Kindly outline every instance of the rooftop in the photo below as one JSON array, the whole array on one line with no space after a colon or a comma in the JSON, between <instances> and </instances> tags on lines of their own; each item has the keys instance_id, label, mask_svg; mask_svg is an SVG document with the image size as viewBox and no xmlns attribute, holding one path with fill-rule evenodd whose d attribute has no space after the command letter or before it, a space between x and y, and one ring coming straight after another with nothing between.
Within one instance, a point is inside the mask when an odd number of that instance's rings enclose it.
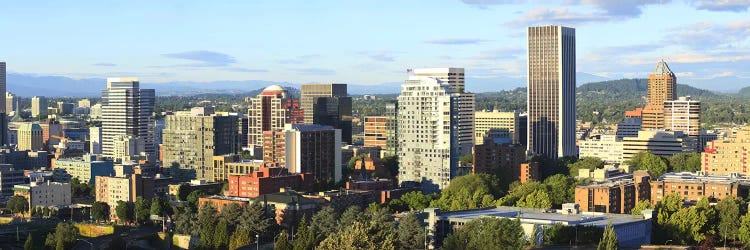
<instances>
[{"instance_id":1,"label":"rooftop","mask_svg":"<svg viewBox=\"0 0 750 250\"><path fill-rule=\"evenodd\" d=\"M657 75L673 75L673 73L667 64L664 60L662 60L658 62L655 69L652 74Z\"/></svg>"},{"instance_id":2,"label":"rooftop","mask_svg":"<svg viewBox=\"0 0 750 250\"><path fill-rule=\"evenodd\" d=\"M538 209L511 207L500 206L495 208L439 213L440 219L447 219L453 221L470 221L482 217L520 218L524 222L531 222L535 224L552 224L561 223L567 225L574 225L597 226L601 227L606 226L610 221L614 225L627 224L645 220L642 215L612 214L603 213L585 212L578 214L565 214L543 209Z\"/></svg>"}]
</instances>

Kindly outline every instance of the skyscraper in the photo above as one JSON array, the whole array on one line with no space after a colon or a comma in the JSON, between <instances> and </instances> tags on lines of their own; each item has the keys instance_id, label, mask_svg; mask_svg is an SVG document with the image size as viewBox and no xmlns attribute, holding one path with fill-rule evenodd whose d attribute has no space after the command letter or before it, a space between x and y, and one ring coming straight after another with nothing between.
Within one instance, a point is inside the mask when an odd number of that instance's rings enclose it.
<instances>
[{"instance_id":1,"label":"skyscraper","mask_svg":"<svg viewBox=\"0 0 750 250\"><path fill-rule=\"evenodd\" d=\"M287 124L285 128L286 168L293 173L312 173L315 180L323 183L340 181L342 177L342 170L341 159L342 155L341 144L341 131L330 126L326 126L313 124Z\"/></svg>"},{"instance_id":2,"label":"skyscraper","mask_svg":"<svg viewBox=\"0 0 750 250\"><path fill-rule=\"evenodd\" d=\"M352 99L347 95L347 84L303 84L301 87L301 94L300 103L305 117L304 122L308 124L328 125L341 130L342 142L348 144L352 143Z\"/></svg>"},{"instance_id":3,"label":"skyscraper","mask_svg":"<svg viewBox=\"0 0 750 250\"><path fill-rule=\"evenodd\" d=\"M545 156L552 159L565 156L574 156L576 152L575 130L576 108L575 92L576 84L576 52L575 29L561 26L528 27L528 88L527 95L528 117L527 150L529 154Z\"/></svg>"},{"instance_id":4,"label":"skyscraper","mask_svg":"<svg viewBox=\"0 0 750 250\"><path fill-rule=\"evenodd\" d=\"M672 101L676 99L676 77L675 75L668 66L667 63L662 60L657 63L657 64L653 72L649 75L648 90L648 104L644 109L642 114L643 118L643 129L664 129L666 126L665 122L664 105L666 101Z\"/></svg>"},{"instance_id":5,"label":"skyscraper","mask_svg":"<svg viewBox=\"0 0 750 250\"><path fill-rule=\"evenodd\" d=\"M140 89L138 78L107 78L107 89L102 91L102 128L102 155L110 158L114 157L115 139L119 136L130 136L139 138L143 140L145 153L151 158L156 157L155 130L154 116L155 92L153 89Z\"/></svg>"},{"instance_id":6,"label":"skyscraper","mask_svg":"<svg viewBox=\"0 0 750 250\"><path fill-rule=\"evenodd\" d=\"M474 118L474 94L463 92L464 86L464 70L460 68L434 68L430 69L414 69L414 75L410 76L401 87L401 94L398 98L397 126L398 142L398 155L400 164L399 183L407 185L419 185L423 191L434 192L444 188L449 184L450 180L458 174L458 160L460 156L470 155L474 140L473 122Z\"/></svg>"},{"instance_id":7,"label":"skyscraper","mask_svg":"<svg viewBox=\"0 0 750 250\"><path fill-rule=\"evenodd\" d=\"M238 153L240 149L237 116L199 115L192 115L187 110L166 117L163 133L163 167L171 169L173 178L182 181L197 179L209 181L222 181L214 179L213 157L215 156Z\"/></svg>"},{"instance_id":8,"label":"skyscraper","mask_svg":"<svg viewBox=\"0 0 750 250\"><path fill-rule=\"evenodd\" d=\"M16 97L13 93L7 92L6 91L5 100L5 111L6 115L11 113L15 112L16 104Z\"/></svg>"},{"instance_id":9,"label":"skyscraper","mask_svg":"<svg viewBox=\"0 0 750 250\"><path fill-rule=\"evenodd\" d=\"M665 128L672 131L681 131L686 135L695 137L700 136L701 132L700 122L701 114L701 102L696 100L692 100L690 96L686 96L678 99L664 102ZM698 145L702 147L706 145Z\"/></svg>"},{"instance_id":10,"label":"skyscraper","mask_svg":"<svg viewBox=\"0 0 750 250\"><path fill-rule=\"evenodd\" d=\"M13 110L13 107L7 107L6 101L6 96L1 94L0 101L0 146L4 145L8 143L8 120L9 122L8 115L9 113L8 109ZM6 73L6 62L0 62L0 93L6 93L7 82ZM13 101L11 99L11 104Z\"/></svg>"},{"instance_id":11,"label":"skyscraper","mask_svg":"<svg viewBox=\"0 0 750 250\"><path fill-rule=\"evenodd\" d=\"M33 96L32 99L31 109L32 117L38 118L38 117L47 115L48 102L46 97L42 96Z\"/></svg>"},{"instance_id":12,"label":"skyscraper","mask_svg":"<svg viewBox=\"0 0 750 250\"><path fill-rule=\"evenodd\" d=\"M390 102L386 103L385 114L387 119L386 124L386 155L392 156L396 155L399 150L397 129L398 129L398 102Z\"/></svg>"},{"instance_id":13,"label":"skyscraper","mask_svg":"<svg viewBox=\"0 0 750 250\"><path fill-rule=\"evenodd\" d=\"M18 150L22 151L27 150L35 151L44 150L43 137L43 133L42 129L40 125L36 123L24 123L19 126L18 130Z\"/></svg>"},{"instance_id":14,"label":"skyscraper","mask_svg":"<svg viewBox=\"0 0 750 250\"><path fill-rule=\"evenodd\" d=\"M286 98L286 91L281 86L275 85L266 88L255 98L249 98L250 105L248 109L248 147L263 148L263 132L270 131L282 130L287 122L287 109L284 108L284 102Z\"/></svg>"}]
</instances>

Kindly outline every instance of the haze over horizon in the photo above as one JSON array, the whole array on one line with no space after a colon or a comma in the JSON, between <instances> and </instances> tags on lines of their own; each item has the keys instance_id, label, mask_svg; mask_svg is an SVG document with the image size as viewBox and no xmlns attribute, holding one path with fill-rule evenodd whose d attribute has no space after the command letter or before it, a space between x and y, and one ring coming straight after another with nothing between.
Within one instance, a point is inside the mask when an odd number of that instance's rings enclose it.
<instances>
[{"instance_id":1,"label":"haze over horizon","mask_svg":"<svg viewBox=\"0 0 750 250\"><path fill-rule=\"evenodd\" d=\"M41 9L38 3L10 2L5 5L6 15L0 23L0 28L13 35L5 38L0 60L8 62L9 74L65 77L79 79L133 76L146 83L220 82L258 80L273 82L339 82L376 87L380 84L401 83L406 77L406 69L422 67L464 67L469 78L483 86L497 86L497 90L524 86L526 70L526 26L560 24L576 28L578 72L597 80L647 77L658 60L665 59L678 77L679 83L716 91L729 92L750 85L750 21L747 1L665 0L613 1L597 0L545 2L543 6L534 1L508 0L456 0L452 1L417 1L385 3L381 1L334 1L319 3L268 1L203 3L195 1L168 2L132 1L117 4L86 1L62 3L47 0ZM472 82L467 81L467 88L471 89Z\"/></svg>"}]
</instances>

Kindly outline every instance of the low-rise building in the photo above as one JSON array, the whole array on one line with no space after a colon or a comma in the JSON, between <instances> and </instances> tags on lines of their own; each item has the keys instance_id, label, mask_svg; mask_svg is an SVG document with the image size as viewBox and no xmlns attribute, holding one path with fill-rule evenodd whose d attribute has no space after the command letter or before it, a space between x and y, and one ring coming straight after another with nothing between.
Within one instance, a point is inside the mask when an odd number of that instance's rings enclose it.
<instances>
[{"instance_id":1,"label":"low-rise building","mask_svg":"<svg viewBox=\"0 0 750 250\"><path fill-rule=\"evenodd\" d=\"M750 179L746 176L736 175L704 175L700 173L680 172L682 173L667 173L655 180L650 180L652 203L655 204L662 200L663 197L671 193L676 193L683 201L694 202L706 197L713 201L721 200L731 196L747 198L750 190Z\"/></svg>"},{"instance_id":2,"label":"low-rise building","mask_svg":"<svg viewBox=\"0 0 750 250\"><path fill-rule=\"evenodd\" d=\"M588 212L580 212L575 204L564 204L563 209L555 211L543 209L535 209L503 206L499 207L482 209L450 212L442 212L436 208L426 208L427 217L424 221L427 225L429 249L435 249L441 246L444 238L453 231L476 219L485 217L502 218L513 220L519 220L524 231L526 237L537 244L543 242L542 238L546 229L556 224L568 226L592 226L604 229L610 223L614 228L620 247L635 247L650 244L651 240L652 222L650 216L638 215L612 214Z\"/></svg>"},{"instance_id":3,"label":"low-rise building","mask_svg":"<svg viewBox=\"0 0 750 250\"><path fill-rule=\"evenodd\" d=\"M636 171L634 174L620 175L610 178L604 181L590 183L590 184L575 187L575 203L580 206L581 211L609 213L629 213L635 206L638 201L650 199L650 178L647 171Z\"/></svg>"},{"instance_id":4,"label":"low-rise building","mask_svg":"<svg viewBox=\"0 0 750 250\"><path fill-rule=\"evenodd\" d=\"M284 167L274 167L272 168L262 167L258 170L246 175L230 175L228 178L228 189L225 194L228 196L238 197L253 198L266 194L276 193L282 188L290 188L293 190L304 191L309 189L313 183L311 174L307 173L299 174L290 174Z\"/></svg>"},{"instance_id":5,"label":"low-rise building","mask_svg":"<svg viewBox=\"0 0 750 250\"><path fill-rule=\"evenodd\" d=\"M179 200L183 200L189 194L194 191L200 191L206 194L218 194L221 192L223 184L222 182L207 182L203 180L191 180L190 182L186 182L168 185L169 195L174 198L179 198ZM184 185L184 193L181 192L180 187Z\"/></svg>"},{"instance_id":6,"label":"low-rise building","mask_svg":"<svg viewBox=\"0 0 750 250\"><path fill-rule=\"evenodd\" d=\"M221 196L216 195L203 197L200 197L198 201L199 205L210 204L219 211L228 205L233 203L244 207L252 202L260 202L263 207L267 208L268 213L275 215L275 222L286 230L290 230L296 227L302 217L306 215L309 219L320 207L318 202L292 191L282 190L283 191L271 194L265 194L256 199L245 198L241 197Z\"/></svg>"},{"instance_id":7,"label":"low-rise building","mask_svg":"<svg viewBox=\"0 0 750 250\"><path fill-rule=\"evenodd\" d=\"M750 148L750 127L746 127L733 133L734 134L708 142L705 149L701 156L701 167L702 171L708 174L715 175L739 174L746 175L750 174L750 162L746 161Z\"/></svg>"},{"instance_id":8,"label":"low-rise building","mask_svg":"<svg viewBox=\"0 0 750 250\"><path fill-rule=\"evenodd\" d=\"M65 183L45 181L33 181L29 184L20 184L14 186L14 195L26 197L29 208L56 206L66 206L71 204L71 187L70 183Z\"/></svg>"},{"instance_id":9,"label":"low-rise building","mask_svg":"<svg viewBox=\"0 0 750 250\"><path fill-rule=\"evenodd\" d=\"M608 135L601 135L598 139L594 138L579 142L579 157L582 158L591 157L598 158L608 164L619 165L623 163L624 142L617 139L619 135L618 136Z\"/></svg>"},{"instance_id":10,"label":"low-rise building","mask_svg":"<svg viewBox=\"0 0 750 250\"><path fill-rule=\"evenodd\" d=\"M58 159L53 161L53 168L55 180L62 182L70 182L73 178L77 178L80 182L94 184L97 176L110 176L115 173L113 162L109 161L99 160L96 155L87 154L82 157Z\"/></svg>"},{"instance_id":11,"label":"low-rise building","mask_svg":"<svg viewBox=\"0 0 750 250\"><path fill-rule=\"evenodd\" d=\"M231 155L215 156L213 158L214 179L223 181L228 179L231 175L247 175L259 170L260 168L264 166L264 161L260 160L240 159L240 156L236 154L229 154Z\"/></svg>"},{"instance_id":12,"label":"low-rise building","mask_svg":"<svg viewBox=\"0 0 750 250\"><path fill-rule=\"evenodd\" d=\"M24 171L21 169L15 169L12 165L8 164L0 164L0 202L4 202L13 196L14 190L14 185L24 184Z\"/></svg>"},{"instance_id":13,"label":"low-rise building","mask_svg":"<svg viewBox=\"0 0 750 250\"><path fill-rule=\"evenodd\" d=\"M681 133L677 132L653 130L649 130L647 131L639 131L637 137L627 137L623 138L623 161L627 161L637 154L646 151L659 156L670 156L676 154L683 153L684 151L683 140L680 135Z\"/></svg>"},{"instance_id":14,"label":"low-rise building","mask_svg":"<svg viewBox=\"0 0 750 250\"><path fill-rule=\"evenodd\" d=\"M521 164L526 160L526 147L519 144L503 143L488 139L482 144L474 145L473 152L473 173L477 174L482 173L493 174L499 177L503 185L509 184L522 178L522 168ZM530 172L524 174L531 174Z\"/></svg>"},{"instance_id":15,"label":"low-rise building","mask_svg":"<svg viewBox=\"0 0 750 250\"><path fill-rule=\"evenodd\" d=\"M621 140L625 137L637 137L639 132L642 128L642 119L639 115L639 117L634 117L626 118L621 122L616 124L616 139Z\"/></svg>"},{"instance_id":16,"label":"low-rise building","mask_svg":"<svg viewBox=\"0 0 750 250\"><path fill-rule=\"evenodd\" d=\"M167 184L171 181L171 178L151 177L147 177L137 174L132 174L127 176L96 176L96 182L95 186L96 192L96 201L104 202L108 204L113 213L118 201L135 202L138 196L149 200L156 196L165 194Z\"/></svg>"}]
</instances>

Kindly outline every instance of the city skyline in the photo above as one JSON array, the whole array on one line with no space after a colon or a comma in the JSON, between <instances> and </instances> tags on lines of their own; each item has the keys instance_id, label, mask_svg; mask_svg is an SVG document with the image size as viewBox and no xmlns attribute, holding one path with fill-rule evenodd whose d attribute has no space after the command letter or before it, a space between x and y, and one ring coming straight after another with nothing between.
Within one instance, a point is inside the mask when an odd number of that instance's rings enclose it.
<instances>
[{"instance_id":1,"label":"city skyline","mask_svg":"<svg viewBox=\"0 0 750 250\"><path fill-rule=\"evenodd\" d=\"M525 85L525 61L524 30L526 26L558 24L576 28L579 42L578 72L613 79L628 77L646 77L653 63L662 58L669 62L683 84L724 91L729 87L714 84L745 86L750 76L747 52L750 47L747 13L748 4L737 1L639 1L635 3L610 3L602 1L559 1L539 6L523 1L467 1L413 2L393 4L332 2L315 4L292 2L213 3L207 6L201 3L161 3L131 2L119 5L80 2L69 6L48 2L43 8L31 3L15 2L7 5L9 22L0 22L0 26L10 34L18 34L7 41L3 60L9 62L9 72L13 74L56 75L75 78L138 77L147 83L192 81L196 82L254 80L303 83L318 82L346 82L356 84L374 84L398 82L406 76L405 68L461 66L473 80L484 79L508 89ZM221 12L220 18L201 18ZM439 18L445 16L466 16L472 18ZM48 17L43 20L28 18L39 15ZM600 35L618 29L617 35ZM58 38L54 44L47 42L53 36ZM666 11L681 15L662 15ZM472 81L467 81L467 88L471 90ZM32 9L37 15L27 15Z\"/></svg>"}]
</instances>

